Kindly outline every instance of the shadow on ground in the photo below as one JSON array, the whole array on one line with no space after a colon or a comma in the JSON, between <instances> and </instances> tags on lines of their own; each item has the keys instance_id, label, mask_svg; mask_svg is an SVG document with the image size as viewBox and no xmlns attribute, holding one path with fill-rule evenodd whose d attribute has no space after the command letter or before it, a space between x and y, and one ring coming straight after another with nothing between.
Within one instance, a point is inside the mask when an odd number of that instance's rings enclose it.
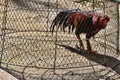
<instances>
[{"instance_id":1,"label":"shadow on ground","mask_svg":"<svg viewBox=\"0 0 120 80\"><path fill-rule=\"evenodd\" d=\"M58 45L65 48L66 49L67 49L72 52L85 57L89 60L97 63L105 67L109 67L110 68L114 71L118 73L120 76L120 61L117 59L110 56L100 54L91 52L92 53L88 53L88 52L84 50L80 50L69 46L56 44Z\"/></svg>"}]
</instances>

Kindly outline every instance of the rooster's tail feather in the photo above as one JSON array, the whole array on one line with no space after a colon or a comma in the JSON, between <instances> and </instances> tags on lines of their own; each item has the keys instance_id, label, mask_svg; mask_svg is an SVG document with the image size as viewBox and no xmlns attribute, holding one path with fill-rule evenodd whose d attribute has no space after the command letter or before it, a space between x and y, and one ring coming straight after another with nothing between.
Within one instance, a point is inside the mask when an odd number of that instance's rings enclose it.
<instances>
[{"instance_id":1,"label":"rooster's tail feather","mask_svg":"<svg viewBox=\"0 0 120 80\"><path fill-rule=\"evenodd\" d=\"M59 27L61 30L65 31L65 29L68 25L69 27L68 26L70 32L71 26L69 22L69 15L73 12L75 11L69 10L65 11L62 11L56 16L51 25L50 30L52 33L52 35L55 29L55 25L58 31Z\"/></svg>"}]
</instances>

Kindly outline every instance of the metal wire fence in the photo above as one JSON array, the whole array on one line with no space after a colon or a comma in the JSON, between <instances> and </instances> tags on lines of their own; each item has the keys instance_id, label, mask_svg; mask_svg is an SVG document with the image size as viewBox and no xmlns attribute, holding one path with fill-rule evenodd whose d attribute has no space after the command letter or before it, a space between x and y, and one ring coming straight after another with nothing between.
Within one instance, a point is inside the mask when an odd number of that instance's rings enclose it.
<instances>
[{"instance_id":1,"label":"metal wire fence","mask_svg":"<svg viewBox=\"0 0 120 80\"><path fill-rule=\"evenodd\" d=\"M1 68L7 71L20 80L99 80L97 79L115 80L120 79L120 72L119 65L120 61L119 52L119 4L115 2L112 2L108 0L1 0L0 3L0 34L1 36L0 41L1 39L0 46L0 62ZM109 15L110 17L110 21L107 26L105 30L100 31L92 40L91 38L92 47L93 49L98 51L98 53L89 53L83 50L82 51L78 50L75 46L78 42L76 39L74 32L69 33L65 32L66 33L59 31L53 34L53 37L50 31L50 27L51 23L55 17L60 11L64 10L66 9L78 9L90 11L95 11L100 13ZM82 36L82 41L85 43L84 33Z\"/></svg>"}]
</instances>

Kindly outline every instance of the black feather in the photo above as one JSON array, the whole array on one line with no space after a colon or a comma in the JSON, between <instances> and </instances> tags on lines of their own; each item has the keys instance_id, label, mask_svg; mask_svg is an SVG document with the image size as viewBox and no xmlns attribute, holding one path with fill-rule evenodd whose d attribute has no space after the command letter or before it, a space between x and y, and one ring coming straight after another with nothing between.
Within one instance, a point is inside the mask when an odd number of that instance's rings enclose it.
<instances>
[{"instance_id":1,"label":"black feather","mask_svg":"<svg viewBox=\"0 0 120 80\"><path fill-rule=\"evenodd\" d=\"M55 25L58 31L59 28L61 28L61 30L65 31L65 29L68 25L69 27L69 32L71 28L71 25L69 21L69 15L74 12L75 12L77 11L73 9L71 10L62 11L59 13L58 14L53 21L51 25L50 30L52 33L52 35L55 29Z\"/></svg>"},{"instance_id":2,"label":"black feather","mask_svg":"<svg viewBox=\"0 0 120 80\"><path fill-rule=\"evenodd\" d=\"M62 28L64 27L60 27L62 25L65 20L65 18L67 14L67 12L64 12L62 16L59 20L58 24L58 28L59 30L59 26L61 29L62 30L64 29Z\"/></svg>"},{"instance_id":3,"label":"black feather","mask_svg":"<svg viewBox=\"0 0 120 80\"><path fill-rule=\"evenodd\" d=\"M58 24L59 20L61 17L63 13L61 11L55 18L52 23L50 29L50 30L53 34L55 26Z\"/></svg>"},{"instance_id":4,"label":"black feather","mask_svg":"<svg viewBox=\"0 0 120 80\"><path fill-rule=\"evenodd\" d=\"M63 29L65 29L69 24L69 17L70 13L68 13L65 18L63 24Z\"/></svg>"}]
</instances>

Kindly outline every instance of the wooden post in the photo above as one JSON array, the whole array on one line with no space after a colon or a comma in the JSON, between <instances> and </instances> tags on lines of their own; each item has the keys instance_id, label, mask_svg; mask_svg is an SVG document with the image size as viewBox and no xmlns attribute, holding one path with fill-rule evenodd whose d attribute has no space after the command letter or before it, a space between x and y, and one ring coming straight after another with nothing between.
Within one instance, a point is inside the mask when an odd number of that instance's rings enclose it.
<instances>
[{"instance_id":1,"label":"wooden post","mask_svg":"<svg viewBox=\"0 0 120 80\"><path fill-rule=\"evenodd\" d=\"M0 59L0 65L1 67L2 59L4 51L5 38L5 34L6 36L5 32L7 21L6 17L7 19L7 12L8 4L8 0L5 0L4 4L5 3L3 14L3 18L1 19L3 19L1 31L2 32L1 39L2 44L1 45L1 52L0 56L1 54Z\"/></svg>"},{"instance_id":2,"label":"wooden post","mask_svg":"<svg viewBox=\"0 0 120 80\"><path fill-rule=\"evenodd\" d=\"M119 48L120 42L119 44L120 38L119 40L120 36L119 38L120 34L119 36L120 33L119 28L120 30L120 25L119 20L120 16L119 18L119 0L117 3L117 53L118 55L120 51Z\"/></svg>"}]
</instances>

